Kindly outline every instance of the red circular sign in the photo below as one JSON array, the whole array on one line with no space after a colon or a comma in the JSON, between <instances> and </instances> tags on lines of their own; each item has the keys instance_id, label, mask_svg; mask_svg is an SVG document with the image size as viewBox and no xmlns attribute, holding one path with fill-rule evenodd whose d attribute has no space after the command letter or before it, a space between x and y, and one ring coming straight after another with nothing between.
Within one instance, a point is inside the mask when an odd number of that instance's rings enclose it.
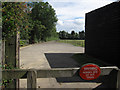
<instances>
[{"instance_id":1,"label":"red circular sign","mask_svg":"<svg viewBox=\"0 0 120 90\"><path fill-rule=\"evenodd\" d=\"M79 75L80 75L82 79L87 80L93 80L99 77L99 76L101 72L101 71L99 67L100 66L98 66L94 64L87 64L89 65L84 65L80 70Z\"/></svg>"}]
</instances>

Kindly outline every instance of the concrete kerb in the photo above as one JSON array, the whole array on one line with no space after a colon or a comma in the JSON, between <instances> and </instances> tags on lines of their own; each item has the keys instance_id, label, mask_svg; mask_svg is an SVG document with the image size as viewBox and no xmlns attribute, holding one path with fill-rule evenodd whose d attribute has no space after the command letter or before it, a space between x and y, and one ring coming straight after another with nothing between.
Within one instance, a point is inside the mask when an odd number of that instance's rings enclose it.
<instances>
[{"instance_id":1,"label":"concrete kerb","mask_svg":"<svg viewBox=\"0 0 120 90\"><path fill-rule=\"evenodd\" d=\"M33 45L31 44L23 47L20 47L20 50L25 48L30 47Z\"/></svg>"}]
</instances>

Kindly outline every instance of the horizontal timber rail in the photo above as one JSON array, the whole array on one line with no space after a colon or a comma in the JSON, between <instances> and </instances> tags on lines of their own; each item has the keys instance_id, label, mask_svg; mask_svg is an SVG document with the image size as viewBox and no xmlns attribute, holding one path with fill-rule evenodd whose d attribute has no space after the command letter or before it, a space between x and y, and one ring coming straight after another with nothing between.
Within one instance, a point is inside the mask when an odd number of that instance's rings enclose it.
<instances>
[{"instance_id":1,"label":"horizontal timber rail","mask_svg":"<svg viewBox=\"0 0 120 90\"><path fill-rule=\"evenodd\" d=\"M30 71L36 71L37 73L37 78L50 78L54 77L52 78L63 77L71 77L76 74L77 74L77 72L81 69L79 68L53 68L51 69L12 69L14 70L10 69L6 69L2 71L2 78L5 79L17 79L21 78L22 79L27 78L27 73ZM111 67L100 67L101 71L101 75L109 75L110 73L113 69L117 70L119 69L115 66Z\"/></svg>"},{"instance_id":2,"label":"horizontal timber rail","mask_svg":"<svg viewBox=\"0 0 120 90\"><path fill-rule=\"evenodd\" d=\"M2 78L5 79L23 79L27 78L27 88L35 88L36 86L36 79L39 78L50 78L65 77L71 77L76 75L78 76L79 74L78 73L80 69L81 68L53 68L51 69L16 69L10 70L12 69L8 70L9 69L2 70ZM111 66L107 67L100 67L101 71L101 76L108 75L114 70L117 71L116 78L117 76L117 84L116 86L120 88L120 70L115 66Z\"/></svg>"}]
</instances>

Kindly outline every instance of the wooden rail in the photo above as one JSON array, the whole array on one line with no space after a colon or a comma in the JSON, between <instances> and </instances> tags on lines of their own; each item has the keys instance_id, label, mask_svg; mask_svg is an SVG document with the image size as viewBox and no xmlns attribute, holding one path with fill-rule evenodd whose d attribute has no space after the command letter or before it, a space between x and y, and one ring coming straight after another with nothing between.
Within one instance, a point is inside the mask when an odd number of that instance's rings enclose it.
<instances>
[{"instance_id":1,"label":"wooden rail","mask_svg":"<svg viewBox=\"0 0 120 90\"><path fill-rule=\"evenodd\" d=\"M76 76L74 75L78 76L79 75L78 73L80 69L81 68L54 68L50 69L21 69L7 70L3 70L2 73L2 78L5 79L22 79L27 78L27 88L36 88L36 79L39 78L49 78L64 77L72 77L73 75ZM108 75L112 74L111 73L113 70L117 71L116 76L117 80L116 81L116 88L120 88L120 71L117 67L113 66L115 67L100 67L101 71L101 76ZM116 73L112 73L113 74L114 74Z\"/></svg>"}]
</instances>

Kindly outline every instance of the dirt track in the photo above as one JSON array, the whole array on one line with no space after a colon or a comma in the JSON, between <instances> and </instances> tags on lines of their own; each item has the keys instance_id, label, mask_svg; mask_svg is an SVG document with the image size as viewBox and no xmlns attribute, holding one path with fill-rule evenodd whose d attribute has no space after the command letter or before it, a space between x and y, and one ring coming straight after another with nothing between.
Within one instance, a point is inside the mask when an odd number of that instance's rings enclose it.
<instances>
[{"instance_id":1,"label":"dirt track","mask_svg":"<svg viewBox=\"0 0 120 90\"><path fill-rule=\"evenodd\" d=\"M34 68L38 69L47 68L65 68L80 67L78 63L70 57L74 54L77 53L84 53L84 48L80 47L77 47L69 44L54 42L56 41L52 41L50 42L49 42L38 44L28 46L24 48L21 48L20 53L20 64L24 66L21 66L21 68ZM39 86L41 88L93 88L99 85L101 83L85 82L81 82L75 81L78 80L79 80L79 77L77 77L76 80L74 78L74 80L69 78L63 79L65 78L56 78L58 79L52 78L43 78L37 79L37 86ZM20 85L22 87L26 87L26 80L21 80Z\"/></svg>"}]
</instances>

